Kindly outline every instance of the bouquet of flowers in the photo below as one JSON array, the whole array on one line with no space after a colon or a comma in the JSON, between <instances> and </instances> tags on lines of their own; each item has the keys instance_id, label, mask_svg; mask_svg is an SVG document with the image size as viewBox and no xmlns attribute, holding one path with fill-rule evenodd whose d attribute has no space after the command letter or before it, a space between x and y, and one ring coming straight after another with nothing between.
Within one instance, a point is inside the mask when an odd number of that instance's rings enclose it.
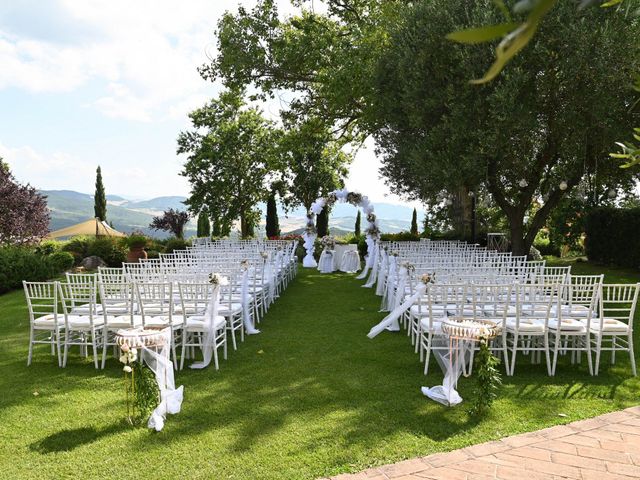
<instances>
[{"instance_id":1,"label":"bouquet of flowers","mask_svg":"<svg viewBox=\"0 0 640 480\"><path fill-rule=\"evenodd\" d=\"M361 204L363 198L361 193L349 192L346 197L347 202L355 206L357 206Z\"/></svg>"},{"instance_id":2,"label":"bouquet of flowers","mask_svg":"<svg viewBox=\"0 0 640 480\"><path fill-rule=\"evenodd\" d=\"M407 261L408 262L403 262L401 266L405 268L406 269L408 273L412 273L415 271L415 267L412 263Z\"/></svg>"},{"instance_id":3,"label":"bouquet of flowers","mask_svg":"<svg viewBox=\"0 0 640 480\"><path fill-rule=\"evenodd\" d=\"M215 273L210 273L209 276L209 283L215 286L225 285L229 285L228 278L220 275L221 274Z\"/></svg>"},{"instance_id":4,"label":"bouquet of flowers","mask_svg":"<svg viewBox=\"0 0 640 480\"><path fill-rule=\"evenodd\" d=\"M423 284L427 285L431 283L435 283L435 279L436 275L435 272L431 274L427 273L423 274L420 279Z\"/></svg>"},{"instance_id":5,"label":"bouquet of flowers","mask_svg":"<svg viewBox=\"0 0 640 480\"><path fill-rule=\"evenodd\" d=\"M335 193L330 193L326 198L325 202L325 206L328 207L330 207L334 205L337 201L337 197Z\"/></svg>"},{"instance_id":6,"label":"bouquet of flowers","mask_svg":"<svg viewBox=\"0 0 640 480\"><path fill-rule=\"evenodd\" d=\"M366 229L365 233L373 238L378 238L380 233L380 232L379 228L374 224L372 224Z\"/></svg>"},{"instance_id":7,"label":"bouquet of flowers","mask_svg":"<svg viewBox=\"0 0 640 480\"><path fill-rule=\"evenodd\" d=\"M244 271L249 269L250 263L248 259L243 259L240 263L241 269Z\"/></svg>"},{"instance_id":8,"label":"bouquet of flowers","mask_svg":"<svg viewBox=\"0 0 640 480\"><path fill-rule=\"evenodd\" d=\"M335 249L335 244L336 242L334 237L328 235L323 237L322 236L321 243L322 245L325 250L331 250Z\"/></svg>"},{"instance_id":9,"label":"bouquet of flowers","mask_svg":"<svg viewBox=\"0 0 640 480\"><path fill-rule=\"evenodd\" d=\"M260 254L263 260L266 261L268 259L269 255L270 254L266 251L261 251Z\"/></svg>"}]
</instances>

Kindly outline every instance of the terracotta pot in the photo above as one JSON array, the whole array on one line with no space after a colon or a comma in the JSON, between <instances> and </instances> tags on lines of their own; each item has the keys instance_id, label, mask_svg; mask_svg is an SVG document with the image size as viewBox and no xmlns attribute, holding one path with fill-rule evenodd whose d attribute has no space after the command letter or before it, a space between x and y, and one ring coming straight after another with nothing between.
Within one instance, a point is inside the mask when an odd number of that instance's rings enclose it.
<instances>
[{"instance_id":1,"label":"terracotta pot","mask_svg":"<svg viewBox=\"0 0 640 480\"><path fill-rule=\"evenodd\" d=\"M142 259L147 259L147 253L144 249L144 247L138 247L134 248L130 248L128 253L127 256L127 261L130 263L137 263Z\"/></svg>"}]
</instances>

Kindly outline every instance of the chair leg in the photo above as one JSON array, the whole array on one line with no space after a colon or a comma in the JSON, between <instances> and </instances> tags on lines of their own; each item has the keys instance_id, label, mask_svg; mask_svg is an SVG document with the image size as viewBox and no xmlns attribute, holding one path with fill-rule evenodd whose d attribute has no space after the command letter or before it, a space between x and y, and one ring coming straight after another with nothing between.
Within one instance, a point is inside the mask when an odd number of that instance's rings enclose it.
<instances>
[{"instance_id":1,"label":"chair leg","mask_svg":"<svg viewBox=\"0 0 640 480\"><path fill-rule=\"evenodd\" d=\"M56 341L56 345L58 360L58 364L60 368L62 365L62 355L60 341L60 334L59 329L55 334Z\"/></svg>"},{"instance_id":2,"label":"chair leg","mask_svg":"<svg viewBox=\"0 0 640 480\"><path fill-rule=\"evenodd\" d=\"M518 347L518 333L516 332L514 333L513 342L513 346L511 354L511 364L509 369L508 370L508 376L513 376L515 368L515 364L517 355Z\"/></svg>"},{"instance_id":3,"label":"chair leg","mask_svg":"<svg viewBox=\"0 0 640 480\"><path fill-rule=\"evenodd\" d=\"M32 326L30 329L29 349L28 354L27 366L30 366L32 361L33 349L34 343L34 331ZM60 358L58 355L58 362L60 365Z\"/></svg>"},{"instance_id":4,"label":"chair leg","mask_svg":"<svg viewBox=\"0 0 640 480\"><path fill-rule=\"evenodd\" d=\"M92 338L92 350L94 362L94 365L95 369L99 369L98 351L97 346L96 332L94 329L91 334Z\"/></svg>"},{"instance_id":5,"label":"chair leg","mask_svg":"<svg viewBox=\"0 0 640 480\"><path fill-rule=\"evenodd\" d=\"M594 374L593 364L592 360L591 349L591 344L590 340L589 333L587 333L586 342L586 349L587 361L590 375L593 376Z\"/></svg>"},{"instance_id":6,"label":"chair leg","mask_svg":"<svg viewBox=\"0 0 640 480\"><path fill-rule=\"evenodd\" d=\"M65 330L65 339L63 359L62 363L62 367L65 368L66 366L68 354L68 346L69 348L68 341L68 332L69 331Z\"/></svg>"},{"instance_id":7,"label":"chair leg","mask_svg":"<svg viewBox=\"0 0 640 480\"><path fill-rule=\"evenodd\" d=\"M186 353L185 353L188 334L186 330L183 330L181 346L181 357L179 366L179 370L183 370Z\"/></svg>"},{"instance_id":8,"label":"chair leg","mask_svg":"<svg viewBox=\"0 0 640 480\"><path fill-rule=\"evenodd\" d=\"M612 342L611 361L611 365L615 365L616 347L616 336L612 336L611 342Z\"/></svg>"},{"instance_id":9,"label":"chair leg","mask_svg":"<svg viewBox=\"0 0 640 480\"><path fill-rule=\"evenodd\" d=\"M633 339L631 335L629 335L627 340L628 342L628 348L630 357L630 361L632 369L633 376L637 376L636 369L636 365L633 346Z\"/></svg>"},{"instance_id":10,"label":"chair leg","mask_svg":"<svg viewBox=\"0 0 640 480\"><path fill-rule=\"evenodd\" d=\"M108 348L108 341L109 331L105 326L105 331L103 339L103 346L102 359L101 368L104 369L106 364L106 360Z\"/></svg>"},{"instance_id":11,"label":"chair leg","mask_svg":"<svg viewBox=\"0 0 640 480\"><path fill-rule=\"evenodd\" d=\"M223 355L223 357L226 361L227 359L228 344L227 339L227 331L225 326L223 334L224 336Z\"/></svg>"},{"instance_id":12,"label":"chair leg","mask_svg":"<svg viewBox=\"0 0 640 480\"><path fill-rule=\"evenodd\" d=\"M548 334L545 334L544 338L544 342L545 356L548 374L548 376L552 376L551 366L550 355L549 347Z\"/></svg>"},{"instance_id":13,"label":"chair leg","mask_svg":"<svg viewBox=\"0 0 640 480\"><path fill-rule=\"evenodd\" d=\"M595 375L598 375L600 362L601 351L602 339L602 335L598 334L596 338L596 345L595 366ZM590 340L589 338L589 342L590 344Z\"/></svg>"}]
</instances>

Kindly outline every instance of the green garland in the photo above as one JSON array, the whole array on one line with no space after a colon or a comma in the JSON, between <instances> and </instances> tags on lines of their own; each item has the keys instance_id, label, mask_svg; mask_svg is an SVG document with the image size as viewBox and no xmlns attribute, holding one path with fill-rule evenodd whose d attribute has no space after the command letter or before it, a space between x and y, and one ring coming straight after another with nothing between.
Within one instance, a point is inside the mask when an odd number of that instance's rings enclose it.
<instances>
[{"instance_id":1,"label":"green garland","mask_svg":"<svg viewBox=\"0 0 640 480\"><path fill-rule=\"evenodd\" d=\"M126 365L123 369L124 373L126 400L127 420L132 425L142 425L149 417L152 412L160 402L160 393L156 381L154 373L138 358L136 349L126 350L119 360Z\"/></svg>"},{"instance_id":2,"label":"green garland","mask_svg":"<svg viewBox=\"0 0 640 480\"><path fill-rule=\"evenodd\" d=\"M501 375L497 367L501 361L492 354L488 345L488 340L485 338L480 340L480 347L475 358L475 366L478 384L473 394L473 401L468 411L469 414L474 417L480 417L487 414L493 402L497 397L497 392L502 382Z\"/></svg>"}]
</instances>

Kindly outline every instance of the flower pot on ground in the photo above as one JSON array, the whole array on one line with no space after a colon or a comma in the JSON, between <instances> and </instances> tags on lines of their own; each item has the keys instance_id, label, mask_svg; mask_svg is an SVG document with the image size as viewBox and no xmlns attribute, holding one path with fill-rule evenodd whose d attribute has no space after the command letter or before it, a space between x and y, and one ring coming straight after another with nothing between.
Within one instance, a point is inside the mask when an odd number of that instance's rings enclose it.
<instances>
[{"instance_id":1,"label":"flower pot on ground","mask_svg":"<svg viewBox=\"0 0 640 480\"><path fill-rule=\"evenodd\" d=\"M136 263L143 259L147 259L147 252L143 249L147 246L148 240L146 236L133 234L126 239L126 244L128 245L129 249L127 256L127 261L130 263Z\"/></svg>"}]
</instances>

